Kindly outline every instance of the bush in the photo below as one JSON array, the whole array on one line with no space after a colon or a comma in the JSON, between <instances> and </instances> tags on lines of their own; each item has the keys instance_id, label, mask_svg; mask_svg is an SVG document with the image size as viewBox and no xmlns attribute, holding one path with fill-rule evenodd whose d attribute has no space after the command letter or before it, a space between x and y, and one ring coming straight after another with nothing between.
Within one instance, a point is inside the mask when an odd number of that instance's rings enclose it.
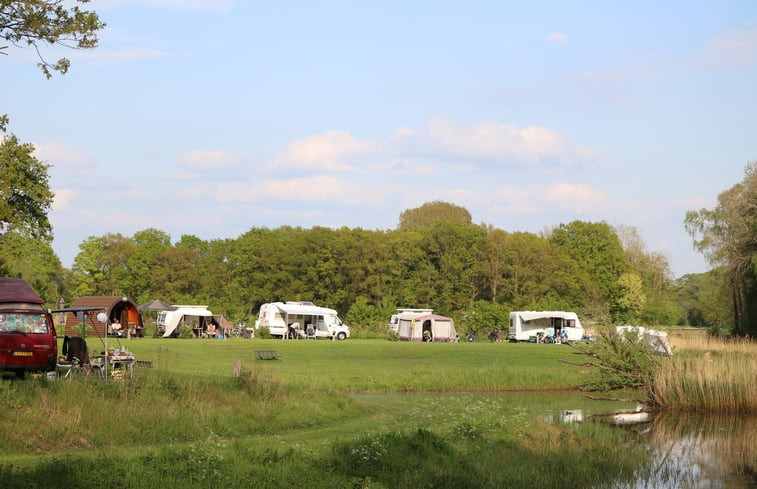
<instances>
[{"instance_id":1,"label":"bush","mask_svg":"<svg viewBox=\"0 0 757 489\"><path fill-rule=\"evenodd\" d=\"M73 328L75 333L80 337L82 338L86 338L88 334L92 332L92 327L83 322Z\"/></svg>"},{"instance_id":2,"label":"bush","mask_svg":"<svg viewBox=\"0 0 757 489\"><path fill-rule=\"evenodd\" d=\"M184 324L179 327L179 337L182 338L192 338L193 334L193 330L191 325Z\"/></svg>"},{"instance_id":3,"label":"bush","mask_svg":"<svg viewBox=\"0 0 757 489\"><path fill-rule=\"evenodd\" d=\"M261 326L257 331L256 335L263 339L270 339L271 337L270 329L266 326Z\"/></svg>"}]
</instances>

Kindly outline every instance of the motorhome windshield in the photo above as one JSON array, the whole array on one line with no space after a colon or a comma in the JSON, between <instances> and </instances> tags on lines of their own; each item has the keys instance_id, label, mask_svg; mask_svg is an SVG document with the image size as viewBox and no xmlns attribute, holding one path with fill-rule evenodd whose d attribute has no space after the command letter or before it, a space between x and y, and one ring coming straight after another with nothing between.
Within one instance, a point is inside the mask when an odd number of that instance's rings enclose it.
<instances>
[{"instance_id":1,"label":"motorhome windshield","mask_svg":"<svg viewBox=\"0 0 757 489\"><path fill-rule=\"evenodd\" d=\"M14 312L12 313L0 313L0 333L18 333L41 334L45 334L49 333L48 324L45 315L41 313L21 312Z\"/></svg>"}]
</instances>

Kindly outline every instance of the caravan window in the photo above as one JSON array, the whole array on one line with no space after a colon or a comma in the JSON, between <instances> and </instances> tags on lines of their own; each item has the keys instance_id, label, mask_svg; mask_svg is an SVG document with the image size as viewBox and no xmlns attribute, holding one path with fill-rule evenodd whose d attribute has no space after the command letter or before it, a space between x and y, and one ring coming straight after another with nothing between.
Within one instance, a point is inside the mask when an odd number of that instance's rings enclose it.
<instances>
[{"instance_id":1,"label":"caravan window","mask_svg":"<svg viewBox=\"0 0 757 489\"><path fill-rule=\"evenodd\" d=\"M24 333L41 334L49 332L47 322L44 315L40 313L28 313L20 312L18 313L12 313L0 314L0 333Z\"/></svg>"},{"instance_id":2,"label":"caravan window","mask_svg":"<svg viewBox=\"0 0 757 489\"><path fill-rule=\"evenodd\" d=\"M566 327L576 328L575 320L573 319L570 319L566 320Z\"/></svg>"}]
</instances>

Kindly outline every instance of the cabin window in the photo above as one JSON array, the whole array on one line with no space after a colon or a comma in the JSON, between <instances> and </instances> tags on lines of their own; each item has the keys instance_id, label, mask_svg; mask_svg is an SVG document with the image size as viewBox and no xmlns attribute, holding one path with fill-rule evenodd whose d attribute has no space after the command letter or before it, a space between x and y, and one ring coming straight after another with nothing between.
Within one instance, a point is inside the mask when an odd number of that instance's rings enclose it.
<instances>
[{"instance_id":1,"label":"cabin window","mask_svg":"<svg viewBox=\"0 0 757 489\"><path fill-rule=\"evenodd\" d=\"M39 313L6 313L0 315L0 333L25 333L40 334L49 333L48 325L45 316Z\"/></svg>"}]
</instances>

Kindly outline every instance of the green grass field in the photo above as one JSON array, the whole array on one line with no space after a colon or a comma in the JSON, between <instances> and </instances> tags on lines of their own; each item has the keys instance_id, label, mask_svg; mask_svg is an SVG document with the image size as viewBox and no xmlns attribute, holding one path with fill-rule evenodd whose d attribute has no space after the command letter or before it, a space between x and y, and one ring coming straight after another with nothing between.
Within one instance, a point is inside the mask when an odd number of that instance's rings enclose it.
<instances>
[{"instance_id":1,"label":"green grass field","mask_svg":"<svg viewBox=\"0 0 757 489\"><path fill-rule=\"evenodd\" d=\"M151 361L155 367L168 369L174 374L211 378L231 376L235 360L240 360L244 367L275 378L288 385L297 385L344 392L428 391L483 390L536 390L571 389L580 384L583 373L579 368L559 363L558 358L575 358L576 351L561 345L494 343L413 343L376 340L318 341L294 341L253 339L201 340L161 339L121 340L121 344L131 349L139 359ZM281 359L268 361L255 360L254 350L275 349ZM89 338L91 350L103 349L100 340Z\"/></svg>"},{"instance_id":2,"label":"green grass field","mask_svg":"<svg viewBox=\"0 0 757 489\"><path fill-rule=\"evenodd\" d=\"M73 381L31 380L0 382L0 405L14 416L0 417L0 443L6 456L0 466L0 478L10 487L264 487L511 487L586 487L636 467L644 458L621 447L622 434L608 426L554 424L563 409L591 409L587 400L573 390L586 372L558 361L575 355L573 348L557 345L490 343L431 344L390 342L385 340L293 341L252 339L206 340L142 338L120 342L153 368L136 368L134 378L104 382L81 376ZM254 350L276 349L279 360L255 360ZM104 349L99 339L87 339L94 354ZM543 468L542 461L552 459L558 462ZM616 406L593 404L599 411ZM237 361L241 368L238 377L233 376Z\"/></svg>"}]
</instances>

